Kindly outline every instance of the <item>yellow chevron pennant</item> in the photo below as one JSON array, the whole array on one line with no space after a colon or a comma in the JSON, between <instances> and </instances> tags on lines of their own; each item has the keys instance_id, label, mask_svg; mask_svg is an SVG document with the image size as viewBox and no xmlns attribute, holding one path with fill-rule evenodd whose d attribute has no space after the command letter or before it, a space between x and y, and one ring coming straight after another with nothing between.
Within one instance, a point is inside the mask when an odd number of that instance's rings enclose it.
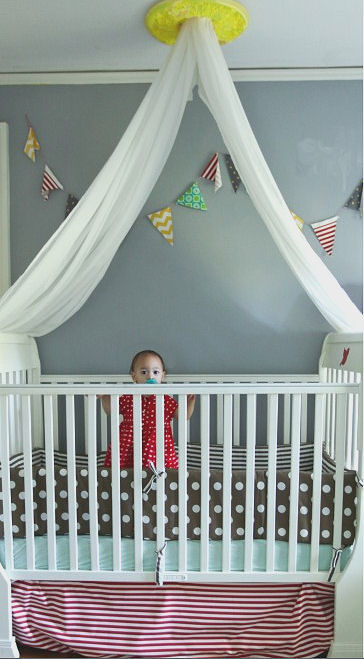
<instances>
[{"instance_id":1,"label":"yellow chevron pennant","mask_svg":"<svg viewBox=\"0 0 364 659\"><path fill-rule=\"evenodd\" d=\"M148 217L152 223L158 230L167 241L170 245L174 246L173 235L173 231L172 212L170 206L148 215Z\"/></svg>"}]
</instances>

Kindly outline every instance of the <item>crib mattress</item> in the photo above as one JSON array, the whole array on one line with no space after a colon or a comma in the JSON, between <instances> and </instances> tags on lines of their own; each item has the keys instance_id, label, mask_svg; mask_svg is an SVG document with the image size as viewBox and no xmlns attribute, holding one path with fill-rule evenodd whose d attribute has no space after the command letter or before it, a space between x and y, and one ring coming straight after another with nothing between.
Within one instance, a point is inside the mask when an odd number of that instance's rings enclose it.
<instances>
[{"instance_id":1,"label":"crib mattress","mask_svg":"<svg viewBox=\"0 0 364 659\"><path fill-rule=\"evenodd\" d=\"M70 570L69 553L69 540L67 536L57 536L56 540L57 560L57 570ZM134 571L134 539L122 538L121 543L121 567L123 571ZM266 540L253 540L253 572L266 572ZM91 570L90 547L90 536L78 536L78 566L80 570ZM100 570L112 571L112 537L99 537L100 561ZM143 540L143 572L154 572L156 565L156 543L151 540ZM187 571L200 571L200 540L188 540L187 545ZM231 545L231 571L244 571L244 540L232 540ZM222 541L209 541L209 571L216 572L221 571L222 561ZM47 550L47 536L40 536L35 538L36 569L48 569ZM275 570L284 572L288 571L288 543L281 541L275 541ZM15 538L13 547L14 561L14 569L26 570L26 540L21 538ZM178 541L168 541L165 556L165 570L170 571L178 571ZM310 546L305 543L297 543L297 571L310 571ZM332 545L320 545L319 558L319 571L328 571L333 554ZM351 554L351 547L346 547L343 551L341 558L341 570L344 568ZM0 539L0 563L5 566L4 541Z\"/></svg>"}]
</instances>

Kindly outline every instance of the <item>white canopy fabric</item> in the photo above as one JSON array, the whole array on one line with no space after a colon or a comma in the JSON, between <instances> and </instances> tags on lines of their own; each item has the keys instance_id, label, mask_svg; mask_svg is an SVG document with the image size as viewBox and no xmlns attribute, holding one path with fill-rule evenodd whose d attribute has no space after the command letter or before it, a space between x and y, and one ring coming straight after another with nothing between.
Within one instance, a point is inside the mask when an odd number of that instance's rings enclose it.
<instances>
[{"instance_id":1,"label":"white canopy fabric","mask_svg":"<svg viewBox=\"0 0 364 659\"><path fill-rule=\"evenodd\" d=\"M191 19L182 26L177 41L115 150L78 204L22 275L0 300L0 331L22 333L32 336L41 336L55 329L77 312L102 278L114 255L146 201L167 160L174 143L187 101L191 97L193 85L198 81L199 92L216 121L228 150L251 199L266 225L282 255L314 303L332 327L339 332L364 332L363 316L297 228L259 148L236 91L211 23L208 19Z\"/></svg>"}]
</instances>

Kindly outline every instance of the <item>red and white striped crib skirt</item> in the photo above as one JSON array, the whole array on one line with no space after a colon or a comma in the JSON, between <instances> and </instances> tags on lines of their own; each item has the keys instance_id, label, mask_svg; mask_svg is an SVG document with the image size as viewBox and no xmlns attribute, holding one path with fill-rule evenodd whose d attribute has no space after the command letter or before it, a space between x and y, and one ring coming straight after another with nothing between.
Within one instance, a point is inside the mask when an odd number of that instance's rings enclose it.
<instances>
[{"instance_id":1,"label":"red and white striped crib skirt","mask_svg":"<svg viewBox=\"0 0 364 659\"><path fill-rule=\"evenodd\" d=\"M157 587L153 584L136 584L97 582L16 581L12 585L14 636L23 644L59 652L74 652L87 657L123 657L192 658L253 657L313 657L322 653L328 648L333 637L334 619L334 585L325 583L257 584L226 585L214 584L180 584Z\"/></svg>"}]
</instances>

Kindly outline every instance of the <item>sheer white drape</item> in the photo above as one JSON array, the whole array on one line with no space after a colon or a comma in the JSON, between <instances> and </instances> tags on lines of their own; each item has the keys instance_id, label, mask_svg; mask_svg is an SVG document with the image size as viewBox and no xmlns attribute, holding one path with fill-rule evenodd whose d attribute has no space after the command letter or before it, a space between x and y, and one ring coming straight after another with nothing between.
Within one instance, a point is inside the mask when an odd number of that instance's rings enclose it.
<instances>
[{"instance_id":1,"label":"sheer white drape","mask_svg":"<svg viewBox=\"0 0 364 659\"><path fill-rule=\"evenodd\" d=\"M192 19L189 28L194 45L199 76L199 94L209 108L217 124L230 155L252 201L263 220L282 255L318 309L334 329L341 332L364 331L363 316L313 249L292 220L291 214L277 186L261 152L244 111L210 21L206 19Z\"/></svg>"},{"instance_id":2,"label":"sheer white drape","mask_svg":"<svg viewBox=\"0 0 364 659\"><path fill-rule=\"evenodd\" d=\"M231 78L209 19L191 19L182 27L177 41L116 149L79 203L23 274L0 300L0 331L24 333L34 336L46 334L63 323L81 307L103 276L115 253L144 204L166 161L174 142L195 79L196 63L199 77L199 92L214 116L228 150L252 200L283 256L312 300L332 327L341 332L363 331L364 324L362 315L297 228L273 178L252 132Z\"/></svg>"},{"instance_id":3,"label":"sheer white drape","mask_svg":"<svg viewBox=\"0 0 364 659\"><path fill-rule=\"evenodd\" d=\"M170 52L165 63L146 95L114 152L104 166L72 212L41 250L27 269L0 300L0 331L22 333L32 336L40 336L48 333L62 324L82 306L104 275L117 249L140 212L163 168L176 138L187 100L192 97L192 90L195 80L195 58L188 31L181 31L178 43Z\"/></svg>"}]
</instances>

